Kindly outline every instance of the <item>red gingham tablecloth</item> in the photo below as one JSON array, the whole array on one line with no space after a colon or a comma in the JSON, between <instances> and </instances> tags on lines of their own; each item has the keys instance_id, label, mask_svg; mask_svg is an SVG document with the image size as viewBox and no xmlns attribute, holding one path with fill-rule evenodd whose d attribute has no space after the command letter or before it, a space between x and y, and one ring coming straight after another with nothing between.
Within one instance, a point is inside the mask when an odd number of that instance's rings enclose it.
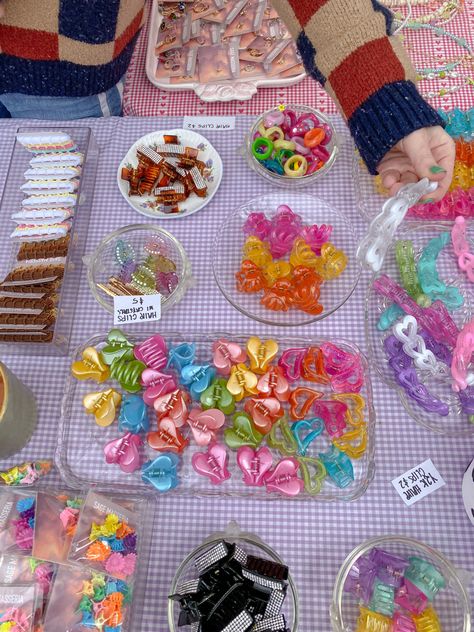
<instances>
[{"instance_id":1,"label":"red gingham tablecloth","mask_svg":"<svg viewBox=\"0 0 474 632\"><path fill-rule=\"evenodd\" d=\"M156 116L197 115L206 114L211 116L248 114L257 115L279 103L300 103L310 105L324 112L332 113L336 111L334 103L317 82L308 78L296 85L286 88L261 88L251 100L213 103L204 103L192 91L174 92L163 91L151 84L146 75L145 64L149 27L148 20L140 36L127 74L124 92L124 116ZM435 62L442 57L451 60L467 53L453 41L445 36L438 36L426 30L420 31L404 30L405 44L417 69L440 66ZM473 46L474 42L474 0L465 0L463 10L451 21L443 27L451 33L464 38ZM465 84L455 93L429 99L434 107L449 110L455 107L466 109L474 106L474 85ZM463 77L474 75L473 69L464 67L459 72L460 77L421 81L420 88L422 93L437 92L441 89L463 84ZM414 16L420 11L428 12L427 7L414 7ZM148 0L148 16L150 11L152 0Z\"/></svg>"}]
</instances>

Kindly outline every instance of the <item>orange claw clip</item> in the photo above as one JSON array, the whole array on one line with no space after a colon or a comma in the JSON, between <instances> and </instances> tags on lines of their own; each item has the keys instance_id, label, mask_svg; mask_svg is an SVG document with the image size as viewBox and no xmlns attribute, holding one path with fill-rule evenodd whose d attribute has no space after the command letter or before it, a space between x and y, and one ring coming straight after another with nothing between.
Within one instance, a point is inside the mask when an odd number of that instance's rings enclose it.
<instances>
[{"instance_id":1,"label":"orange claw clip","mask_svg":"<svg viewBox=\"0 0 474 632\"><path fill-rule=\"evenodd\" d=\"M293 304L293 296L294 290L291 281L284 279L278 279L271 288L266 288L260 302L263 306L272 311L288 311Z\"/></svg>"},{"instance_id":2,"label":"orange claw clip","mask_svg":"<svg viewBox=\"0 0 474 632\"><path fill-rule=\"evenodd\" d=\"M347 266L347 258L342 250L337 250L334 245L328 242L322 245L321 250L321 257L319 257L315 268L316 270L324 280L332 280L341 274Z\"/></svg>"},{"instance_id":3,"label":"orange claw clip","mask_svg":"<svg viewBox=\"0 0 474 632\"><path fill-rule=\"evenodd\" d=\"M316 400L320 399L323 395L323 393L307 387L297 387L291 394L289 399L290 407L290 415L293 420L301 420L305 418Z\"/></svg>"},{"instance_id":4,"label":"orange claw clip","mask_svg":"<svg viewBox=\"0 0 474 632\"><path fill-rule=\"evenodd\" d=\"M242 263L241 268L235 275L237 283L237 290L244 293L255 293L259 292L266 287L266 282L263 274L259 267L256 264L249 260L244 260Z\"/></svg>"}]
</instances>

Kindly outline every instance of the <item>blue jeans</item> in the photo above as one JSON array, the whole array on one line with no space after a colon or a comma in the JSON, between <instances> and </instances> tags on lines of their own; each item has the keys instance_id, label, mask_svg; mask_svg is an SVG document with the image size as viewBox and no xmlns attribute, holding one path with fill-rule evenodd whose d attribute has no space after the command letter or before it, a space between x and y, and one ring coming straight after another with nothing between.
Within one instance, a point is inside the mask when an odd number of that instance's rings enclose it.
<instances>
[{"instance_id":1,"label":"blue jeans","mask_svg":"<svg viewBox=\"0 0 474 632\"><path fill-rule=\"evenodd\" d=\"M37 96L14 93L0 94L0 118L24 118L54 120L72 120L89 117L121 116L122 110L122 99L124 78L121 81L106 92L95 95L83 97L59 97Z\"/></svg>"}]
</instances>

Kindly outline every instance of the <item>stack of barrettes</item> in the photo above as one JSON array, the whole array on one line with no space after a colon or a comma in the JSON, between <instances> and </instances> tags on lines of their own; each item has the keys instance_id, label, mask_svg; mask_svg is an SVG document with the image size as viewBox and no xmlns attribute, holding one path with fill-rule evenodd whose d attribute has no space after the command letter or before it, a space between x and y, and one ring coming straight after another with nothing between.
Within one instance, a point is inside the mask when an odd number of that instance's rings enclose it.
<instances>
[{"instance_id":1,"label":"stack of barrettes","mask_svg":"<svg viewBox=\"0 0 474 632\"><path fill-rule=\"evenodd\" d=\"M0 340L15 342L48 342L52 340L61 283L64 273L74 212L77 201L83 154L77 151L75 143L66 132L49 132L18 133L17 141L33 154L29 168L25 173L26 182L20 187L26 197L22 200L21 208L15 209L11 217L16 225L10 237L18 245L15 262L0 284Z\"/></svg>"}]
</instances>

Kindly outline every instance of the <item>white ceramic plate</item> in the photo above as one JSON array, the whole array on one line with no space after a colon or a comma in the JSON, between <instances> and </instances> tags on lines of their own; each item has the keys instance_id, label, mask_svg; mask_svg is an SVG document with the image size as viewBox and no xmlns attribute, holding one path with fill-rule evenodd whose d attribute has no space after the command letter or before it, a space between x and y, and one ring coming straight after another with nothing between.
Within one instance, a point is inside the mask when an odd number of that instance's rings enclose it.
<instances>
[{"instance_id":1,"label":"white ceramic plate","mask_svg":"<svg viewBox=\"0 0 474 632\"><path fill-rule=\"evenodd\" d=\"M174 219L191 215L206 206L211 200L219 188L222 177L222 161L216 150L206 138L197 133L182 129L173 129L153 132L141 137L132 145L119 165L117 173L117 181L119 189L128 204L139 213L149 218ZM135 168L138 164L136 153L137 146L146 145L163 144L163 135L177 135L181 144L200 149L199 159L206 163L208 167L208 173L204 178L208 187L207 197L203 198L198 197L194 192L187 199L177 205L181 212L172 214L167 214L153 208L154 196L128 196L129 183L121 178L122 168L130 165Z\"/></svg>"}]
</instances>

